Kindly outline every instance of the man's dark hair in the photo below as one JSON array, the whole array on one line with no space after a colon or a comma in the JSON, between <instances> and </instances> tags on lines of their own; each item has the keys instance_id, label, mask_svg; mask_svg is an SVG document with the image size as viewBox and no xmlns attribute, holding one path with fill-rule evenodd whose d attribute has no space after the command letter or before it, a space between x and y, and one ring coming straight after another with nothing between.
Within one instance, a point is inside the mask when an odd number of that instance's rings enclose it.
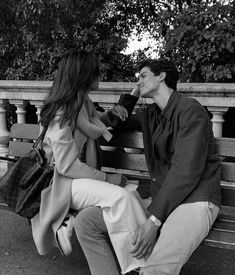
<instances>
[{"instance_id":1,"label":"man's dark hair","mask_svg":"<svg viewBox=\"0 0 235 275\"><path fill-rule=\"evenodd\" d=\"M150 68L150 69L155 75L159 75L161 72L165 72L166 74L165 82L168 87L173 89L176 90L177 90L177 83L179 79L179 73L174 63L171 61L165 59L161 59L157 60L147 59L141 63L139 67L139 72L142 68L146 67Z\"/></svg>"}]
</instances>

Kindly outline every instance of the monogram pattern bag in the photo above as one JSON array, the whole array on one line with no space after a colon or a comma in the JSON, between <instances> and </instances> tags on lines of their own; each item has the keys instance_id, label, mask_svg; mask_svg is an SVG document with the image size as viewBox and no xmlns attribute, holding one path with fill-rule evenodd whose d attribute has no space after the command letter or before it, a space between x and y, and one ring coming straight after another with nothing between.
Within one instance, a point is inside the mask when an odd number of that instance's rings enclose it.
<instances>
[{"instance_id":1,"label":"monogram pattern bag","mask_svg":"<svg viewBox=\"0 0 235 275\"><path fill-rule=\"evenodd\" d=\"M39 212L41 197L41 191L49 185L52 179L53 175L54 168L49 165L45 156L45 152L42 146L42 142L44 138L47 129L45 127L43 131L35 142L31 150L25 155L17 160L9 169L3 176L0 180L0 196L12 211L21 216L30 219Z\"/></svg>"}]
</instances>

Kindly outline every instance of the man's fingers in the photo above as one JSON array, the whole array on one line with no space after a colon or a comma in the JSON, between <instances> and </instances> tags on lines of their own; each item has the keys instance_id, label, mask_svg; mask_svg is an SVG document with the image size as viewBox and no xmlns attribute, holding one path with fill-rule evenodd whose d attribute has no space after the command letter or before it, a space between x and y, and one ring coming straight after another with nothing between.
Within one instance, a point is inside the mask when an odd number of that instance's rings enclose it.
<instances>
[{"instance_id":1,"label":"man's fingers","mask_svg":"<svg viewBox=\"0 0 235 275\"><path fill-rule=\"evenodd\" d=\"M139 259L145 256L145 255L149 248L148 244L142 242L138 248L139 249L134 250L132 253L132 255L138 259Z\"/></svg>"},{"instance_id":2,"label":"man's fingers","mask_svg":"<svg viewBox=\"0 0 235 275\"><path fill-rule=\"evenodd\" d=\"M132 238L132 245L135 246L137 241L138 236L138 232L137 229L134 233L134 234Z\"/></svg>"},{"instance_id":3,"label":"man's fingers","mask_svg":"<svg viewBox=\"0 0 235 275\"><path fill-rule=\"evenodd\" d=\"M134 254L138 252L140 248L142 243L139 238L138 234L137 232L137 237L135 241L132 242L133 248L132 247L131 253Z\"/></svg>"},{"instance_id":4,"label":"man's fingers","mask_svg":"<svg viewBox=\"0 0 235 275\"><path fill-rule=\"evenodd\" d=\"M145 260L147 260L151 254L153 250L154 246L149 246L149 247L144 256Z\"/></svg>"}]
</instances>

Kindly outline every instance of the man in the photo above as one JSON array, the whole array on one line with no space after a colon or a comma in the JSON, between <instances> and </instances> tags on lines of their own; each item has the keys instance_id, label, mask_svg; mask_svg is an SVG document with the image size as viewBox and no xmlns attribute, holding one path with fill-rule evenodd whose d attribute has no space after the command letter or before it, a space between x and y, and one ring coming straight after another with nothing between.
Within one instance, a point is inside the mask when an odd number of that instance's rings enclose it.
<instances>
[{"instance_id":1,"label":"man","mask_svg":"<svg viewBox=\"0 0 235 275\"><path fill-rule=\"evenodd\" d=\"M119 103L128 110L129 116L125 122L118 121L114 129L142 129L143 135L145 155L151 180L151 195L152 201L147 210L149 214L147 221L136 229L133 245L130 249L132 254L138 259L143 258L147 259L144 265L140 270L140 274L147 275L179 274L182 267L207 234L218 214L221 200L220 185L220 165L215 146L211 122L207 112L196 100L185 97L176 91L178 79L178 72L173 63L166 60L147 60L141 64L139 80L131 94L122 96ZM119 274L117 265L107 240L107 233L100 208L89 208L80 212L75 221L75 229L80 243L87 258L92 274L98 275ZM143 98L152 98L154 103L147 106L145 110L133 115L130 115L139 96Z\"/></svg>"}]
</instances>

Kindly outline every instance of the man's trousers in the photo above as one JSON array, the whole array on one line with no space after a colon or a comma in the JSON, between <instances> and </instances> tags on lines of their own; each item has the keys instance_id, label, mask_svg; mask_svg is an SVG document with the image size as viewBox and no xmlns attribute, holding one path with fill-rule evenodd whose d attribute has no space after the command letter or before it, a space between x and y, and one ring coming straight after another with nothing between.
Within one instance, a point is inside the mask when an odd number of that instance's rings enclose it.
<instances>
[{"instance_id":1,"label":"man's trousers","mask_svg":"<svg viewBox=\"0 0 235 275\"><path fill-rule=\"evenodd\" d=\"M158 239L152 253L143 266L140 271L140 275L177 275L183 266L208 233L217 216L220 208L209 202L196 202L194 203L182 204L175 209L169 216L163 225ZM75 219L75 229L78 239L87 259L92 275L115 275L120 274L117 262L108 238L107 229L104 222L102 210L97 207L91 207L81 211Z\"/></svg>"}]
</instances>

